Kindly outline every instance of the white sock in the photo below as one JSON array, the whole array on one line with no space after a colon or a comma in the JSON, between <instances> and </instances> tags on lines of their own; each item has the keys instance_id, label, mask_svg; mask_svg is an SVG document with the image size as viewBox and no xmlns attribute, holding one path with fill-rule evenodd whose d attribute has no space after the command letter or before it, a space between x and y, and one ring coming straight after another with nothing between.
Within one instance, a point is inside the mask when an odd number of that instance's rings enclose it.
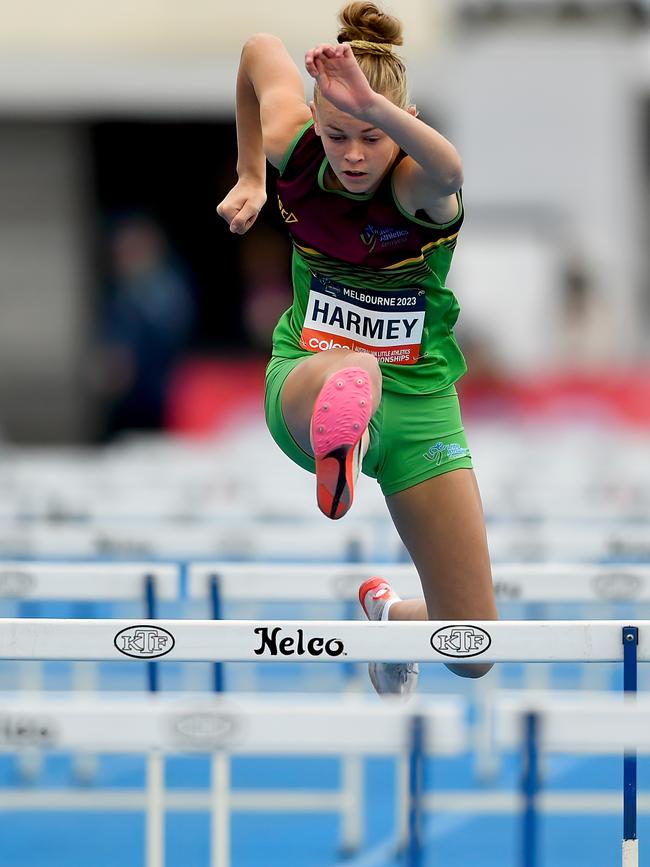
<instances>
[{"instance_id":1,"label":"white sock","mask_svg":"<svg viewBox=\"0 0 650 867\"><path fill-rule=\"evenodd\" d=\"M367 427L364 432L362 436L361 442L362 448L362 458L366 456L370 443L370 437L369 428Z\"/></svg>"},{"instance_id":2,"label":"white sock","mask_svg":"<svg viewBox=\"0 0 650 867\"><path fill-rule=\"evenodd\" d=\"M399 598L392 598L387 600L383 608L380 620L386 622L389 620L389 609L395 602L400 601Z\"/></svg>"}]
</instances>

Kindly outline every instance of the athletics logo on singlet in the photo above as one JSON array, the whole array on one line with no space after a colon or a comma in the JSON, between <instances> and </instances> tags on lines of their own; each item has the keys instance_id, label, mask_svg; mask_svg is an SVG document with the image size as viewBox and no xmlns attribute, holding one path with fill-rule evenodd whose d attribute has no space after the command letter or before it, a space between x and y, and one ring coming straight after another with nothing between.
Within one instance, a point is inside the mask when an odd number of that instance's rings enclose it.
<instances>
[{"instance_id":1,"label":"athletics logo on singlet","mask_svg":"<svg viewBox=\"0 0 650 867\"><path fill-rule=\"evenodd\" d=\"M369 252L373 252L378 242L382 249L390 249L404 244L409 237L410 233L408 229L393 228L387 227L378 227L368 223L360 234L361 241L369 248Z\"/></svg>"},{"instance_id":2,"label":"athletics logo on singlet","mask_svg":"<svg viewBox=\"0 0 650 867\"><path fill-rule=\"evenodd\" d=\"M313 274L301 338L301 347L309 351L318 352L333 348L342 348L371 353L382 363L413 364L419 359L424 323L426 298L424 289L417 287L395 290L379 291L350 288L333 282L328 278Z\"/></svg>"}]
</instances>

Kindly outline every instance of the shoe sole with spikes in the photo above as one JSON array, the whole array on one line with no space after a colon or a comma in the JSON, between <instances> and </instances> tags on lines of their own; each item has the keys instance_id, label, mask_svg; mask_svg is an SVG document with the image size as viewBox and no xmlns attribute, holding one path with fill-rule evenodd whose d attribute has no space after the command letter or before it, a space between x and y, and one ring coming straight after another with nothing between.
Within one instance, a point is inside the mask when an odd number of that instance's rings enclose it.
<instances>
[{"instance_id":1,"label":"shoe sole with spikes","mask_svg":"<svg viewBox=\"0 0 650 867\"><path fill-rule=\"evenodd\" d=\"M362 438L370 420L372 411L372 395L369 376L366 370L354 367L341 369L327 379L315 401L311 425L311 438L315 456L318 506L322 513L334 520L341 518L347 513L353 502L355 484L363 457L362 450Z\"/></svg>"}]
</instances>

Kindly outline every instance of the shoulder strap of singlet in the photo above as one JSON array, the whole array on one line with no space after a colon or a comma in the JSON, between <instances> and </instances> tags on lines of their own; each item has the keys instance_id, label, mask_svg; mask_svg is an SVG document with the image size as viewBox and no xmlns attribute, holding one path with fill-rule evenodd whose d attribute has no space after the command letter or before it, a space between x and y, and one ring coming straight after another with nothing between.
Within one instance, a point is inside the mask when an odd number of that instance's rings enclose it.
<instances>
[{"instance_id":1,"label":"shoulder strap of singlet","mask_svg":"<svg viewBox=\"0 0 650 867\"><path fill-rule=\"evenodd\" d=\"M296 148L303 138L306 132L313 127L313 118L311 118L296 134L287 149L279 167L279 173L281 177L283 175L292 156Z\"/></svg>"}]
</instances>

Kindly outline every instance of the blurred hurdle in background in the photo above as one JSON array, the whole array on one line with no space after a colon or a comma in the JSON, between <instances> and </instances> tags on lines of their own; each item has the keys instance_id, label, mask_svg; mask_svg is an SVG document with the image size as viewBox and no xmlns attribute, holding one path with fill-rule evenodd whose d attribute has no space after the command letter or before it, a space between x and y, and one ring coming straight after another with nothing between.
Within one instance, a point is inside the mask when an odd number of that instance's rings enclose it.
<instances>
[{"instance_id":1,"label":"blurred hurdle in background","mask_svg":"<svg viewBox=\"0 0 650 867\"><path fill-rule=\"evenodd\" d=\"M321 560L403 562L408 558L396 531L386 516L363 517L362 513L347 516L344 525L328 524L319 516L276 514L242 517L235 510L232 515L203 516L188 522L180 517L159 520L153 516L131 514L100 520L0 520L0 556L9 559L18 557L75 559L96 557L188 560L213 559L317 561ZM570 516L563 518L542 513L529 517L505 517L497 513L487 517L487 531L493 562L590 561L647 561L650 557L646 519L617 519L610 517L592 521Z\"/></svg>"},{"instance_id":2,"label":"blurred hurdle in background","mask_svg":"<svg viewBox=\"0 0 650 867\"><path fill-rule=\"evenodd\" d=\"M345 811L349 792L261 789L230 793L229 756L248 754L340 756L349 753L366 756L411 756L410 810L414 818L421 808L420 767L422 755L456 756L466 748L465 707L461 700L445 696L418 702L417 718L426 720L423 731L412 727L416 714L397 702L375 702L359 697L311 696L309 700L296 696L228 696L86 697L53 694L44 697L2 695L0 751L38 748L57 751L86 750L111 753L148 752L146 794L124 791L67 793L7 792L0 794L0 809L146 810L146 867L164 866L164 808L211 811L211 867L230 867L230 815L233 810L277 812ZM163 755L186 752L212 753L210 790L165 793ZM413 823L409 863L414 864L419 843Z\"/></svg>"},{"instance_id":3,"label":"blurred hurdle in background","mask_svg":"<svg viewBox=\"0 0 650 867\"><path fill-rule=\"evenodd\" d=\"M313 479L278 458L276 448L261 424L253 423L222 440L184 441L152 436L132 439L98 449L25 448L4 443L0 459L0 521L4 524L13 521L67 524L114 524L117 520L139 522L146 518L160 522L202 523L238 519L259 521L296 518L296 503L310 502L313 497ZM650 471L647 465L647 439L643 431L612 426L545 424L540 420L524 427L509 423L489 423L471 420L473 451L479 471L488 522L514 519L534 524L549 518L554 522L641 522L650 519ZM379 520L388 526L384 500L377 486L369 483L360 487L354 511L347 519ZM530 460L531 454L548 456L549 443L556 444L560 434L562 446L552 450L552 460Z\"/></svg>"},{"instance_id":4,"label":"blurred hurdle in background","mask_svg":"<svg viewBox=\"0 0 650 867\"><path fill-rule=\"evenodd\" d=\"M267 433L253 424L225 442L182 443L150 438L117 444L100 450L4 448L0 457L0 556L179 558L337 559L403 560L403 548L387 516L385 504L377 485L361 485L354 511L342 525L330 526L315 514L297 513L296 504L313 500L313 482L307 475L279 460ZM522 431L508 426L473 424L472 441L481 479L493 561L649 559L650 475L646 467L647 445L643 436L627 429L562 429L562 449L553 448L552 461L530 461L530 454L548 454L548 443L557 441L558 426L540 424Z\"/></svg>"}]
</instances>

